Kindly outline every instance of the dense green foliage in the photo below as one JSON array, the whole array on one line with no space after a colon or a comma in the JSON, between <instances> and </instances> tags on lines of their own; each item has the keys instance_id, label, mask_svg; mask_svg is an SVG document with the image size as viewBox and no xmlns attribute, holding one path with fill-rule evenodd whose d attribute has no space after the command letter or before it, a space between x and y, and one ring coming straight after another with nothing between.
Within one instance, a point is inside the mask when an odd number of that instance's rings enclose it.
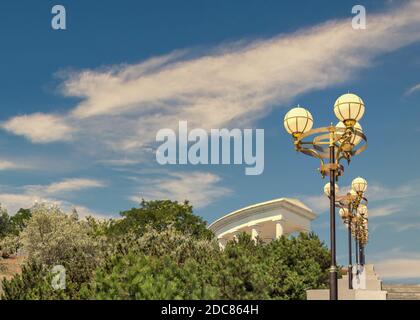
<instances>
[{"instance_id":1,"label":"dense green foliage","mask_svg":"<svg viewBox=\"0 0 420 320\"><path fill-rule=\"evenodd\" d=\"M224 251L219 250L217 243L204 240L198 241L188 236L182 235L175 230L168 229L163 232L150 231L136 241L128 241L125 251L111 255L98 270L93 282L88 285L84 294L86 298L105 299L305 299L305 289L323 287L327 280L328 253L314 234L302 234L295 238L282 238L267 244L260 243L256 244L245 234L241 235L238 242L230 242Z\"/></svg>"},{"instance_id":2,"label":"dense green foliage","mask_svg":"<svg viewBox=\"0 0 420 320\"><path fill-rule=\"evenodd\" d=\"M19 235L20 232L26 227L28 222L30 219L32 214L30 209L20 209L17 213L10 218L10 232L15 235Z\"/></svg>"},{"instance_id":3,"label":"dense green foliage","mask_svg":"<svg viewBox=\"0 0 420 320\"><path fill-rule=\"evenodd\" d=\"M7 236L10 232L11 228L10 222L10 218L7 212L7 211L0 207L0 239L2 239Z\"/></svg>"},{"instance_id":4,"label":"dense green foliage","mask_svg":"<svg viewBox=\"0 0 420 320\"><path fill-rule=\"evenodd\" d=\"M48 271L47 267L33 261L29 261L23 268L22 273L17 275L10 281L3 281L3 299L14 300L47 300L70 299L75 297L78 293L74 291L72 285L65 290L54 290L51 285L53 275Z\"/></svg>"},{"instance_id":5,"label":"dense green foliage","mask_svg":"<svg viewBox=\"0 0 420 320\"><path fill-rule=\"evenodd\" d=\"M165 230L168 226L172 226L177 230L184 234L188 234L194 237L211 239L213 235L207 228L203 219L193 214L193 208L188 202L180 203L167 200L161 201L143 201L140 203L140 208L135 208L119 213L124 218L113 222L110 228L110 233L120 235L129 232L134 232L137 234L143 234L146 228L150 227L157 230Z\"/></svg>"},{"instance_id":6,"label":"dense green foliage","mask_svg":"<svg viewBox=\"0 0 420 320\"><path fill-rule=\"evenodd\" d=\"M31 210L27 209L21 209L14 215L10 217L7 211L0 207L0 257L6 258L11 255L16 253L20 246L18 238L21 232L26 226L28 222L31 217Z\"/></svg>"},{"instance_id":7,"label":"dense green foliage","mask_svg":"<svg viewBox=\"0 0 420 320\"><path fill-rule=\"evenodd\" d=\"M23 248L28 254L28 261L22 273L9 281L3 281L4 299L305 299L305 289L325 287L328 275L328 251L315 234L301 234L296 237L284 237L267 244L252 241L249 235L241 234L237 242L231 240L222 251L202 219L193 215L191 206L170 201L142 202L140 207L122 213L122 218L115 221L101 221L91 218L82 221L75 217L66 215L57 209L44 207L32 212L32 216L21 233L20 241ZM51 286L51 268L55 263L66 267L66 290L54 290ZM34 245L29 238L40 244Z\"/></svg>"},{"instance_id":8,"label":"dense green foliage","mask_svg":"<svg viewBox=\"0 0 420 320\"><path fill-rule=\"evenodd\" d=\"M2 239L9 235L17 235L25 228L27 223L31 216L31 210L27 209L20 209L14 216L9 216L7 211L0 207L0 239Z\"/></svg>"}]
</instances>

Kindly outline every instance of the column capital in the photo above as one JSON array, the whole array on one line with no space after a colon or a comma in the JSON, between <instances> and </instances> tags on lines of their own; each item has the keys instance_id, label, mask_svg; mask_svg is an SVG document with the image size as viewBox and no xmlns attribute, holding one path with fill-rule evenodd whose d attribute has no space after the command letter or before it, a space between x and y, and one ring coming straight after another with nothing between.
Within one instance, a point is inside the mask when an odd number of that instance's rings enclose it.
<instances>
[{"instance_id":1,"label":"column capital","mask_svg":"<svg viewBox=\"0 0 420 320\"><path fill-rule=\"evenodd\" d=\"M248 227L252 229L260 230L262 227L263 226L259 223L252 223L254 224L249 224Z\"/></svg>"},{"instance_id":2,"label":"column capital","mask_svg":"<svg viewBox=\"0 0 420 320\"><path fill-rule=\"evenodd\" d=\"M283 221L284 222L285 220L283 216L284 215L280 215L273 217L271 221L275 222L279 222Z\"/></svg>"},{"instance_id":3,"label":"column capital","mask_svg":"<svg viewBox=\"0 0 420 320\"><path fill-rule=\"evenodd\" d=\"M238 230L232 230L231 233L233 237L233 240L237 241L238 239L238 235L242 232Z\"/></svg>"}]
</instances>

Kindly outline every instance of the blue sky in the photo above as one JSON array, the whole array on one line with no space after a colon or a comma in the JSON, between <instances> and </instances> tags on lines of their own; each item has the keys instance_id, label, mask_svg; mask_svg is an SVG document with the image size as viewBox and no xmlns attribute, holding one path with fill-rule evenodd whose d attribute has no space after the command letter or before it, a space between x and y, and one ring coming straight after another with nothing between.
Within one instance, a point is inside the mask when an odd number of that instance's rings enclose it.
<instances>
[{"instance_id":1,"label":"blue sky","mask_svg":"<svg viewBox=\"0 0 420 320\"><path fill-rule=\"evenodd\" d=\"M336 121L331 107L338 96L349 91L359 94L366 102L366 113L361 123L369 140L368 150L353 160L339 183L344 189L356 175L365 177L369 183L370 215L370 242L366 252L386 280L405 281L420 277L420 253L419 249L420 211L415 200L420 196L419 151L418 146L420 107L420 9L418 1L279 1L117 1L60 1L67 11L67 31L54 31L51 27L53 1L1 1L0 6L0 89L1 120L0 143L0 202L12 213L21 206L28 207L35 201L55 201L68 210L75 205L82 214L117 216L119 211L135 206L139 197L154 198L190 199L199 214L210 222L228 212L243 206L280 197L298 197L320 215L312 226L322 239L328 241L327 201L321 197L324 182L317 172L317 161L296 153L283 127L283 117L289 108L299 103L312 111L316 126L323 126ZM173 126L180 120L188 120L191 127L213 128L260 128L265 130L265 172L259 176L245 176L243 166L180 165L159 166L154 157L156 131ZM351 26L351 7L360 3L367 8L367 30L353 30ZM344 229L339 228L338 249L340 263L346 264L346 241Z\"/></svg>"}]
</instances>

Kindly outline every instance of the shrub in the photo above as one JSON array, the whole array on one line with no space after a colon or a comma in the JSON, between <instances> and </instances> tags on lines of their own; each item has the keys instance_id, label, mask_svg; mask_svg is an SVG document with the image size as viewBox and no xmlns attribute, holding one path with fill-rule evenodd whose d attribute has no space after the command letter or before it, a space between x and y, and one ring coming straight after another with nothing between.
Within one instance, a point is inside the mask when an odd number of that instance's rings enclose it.
<instances>
[{"instance_id":1,"label":"shrub","mask_svg":"<svg viewBox=\"0 0 420 320\"><path fill-rule=\"evenodd\" d=\"M160 231L148 227L142 236L132 233L122 238L108 254L104 262L98 269L92 282L84 287L82 291L82 297L89 299L212 299L218 296L218 288L213 287L205 275L212 275L205 270L211 267L211 263L220 252L217 243L206 240L199 240L191 236L181 233L173 227Z\"/></svg>"},{"instance_id":2,"label":"shrub","mask_svg":"<svg viewBox=\"0 0 420 320\"><path fill-rule=\"evenodd\" d=\"M230 241L222 251L212 234L204 230L205 224L202 219L193 215L189 205L168 201L149 202L143 202L141 208L129 210L119 221L99 221L93 218L81 221L74 215L66 215L57 208L39 204L32 211L32 215L20 235L20 242L29 259L21 274L4 283L5 299L306 299L305 290L325 287L328 279L329 255L327 248L314 234L301 234L296 237L284 237L267 244L252 241L249 235L241 234L238 241ZM55 265L63 265L66 269L66 290L52 290L50 268Z\"/></svg>"},{"instance_id":3,"label":"shrub","mask_svg":"<svg viewBox=\"0 0 420 320\"><path fill-rule=\"evenodd\" d=\"M110 234L122 235L130 231L140 234L143 234L147 228L152 228L158 230L164 230L170 226L174 228L182 233L190 235L196 238L201 238L210 239L214 237L213 233L207 229L205 220L193 214L192 206L187 201L181 204L176 201L165 200L155 201L147 201L143 200L139 208L135 208L119 213L124 218L114 221L109 230Z\"/></svg>"},{"instance_id":4,"label":"shrub","mask_svg":"<svg viewBox=\"0 0 420 320\"><path fill-rule=\"evenodd\" d=\"M34 261L29 261L22 269L22 273L15 275L13 279L9 280L3 280L2 283L3 293L1 298L5 300L49 300L68 299L73 298L78 295L77 289L71 284L64 290L54 290L51 283L53 275L47 267Z\"/></svg>"},{"instance_id":5,"label":"shrub","mask_svg":"<svg viewBox=\"0 0 420 320\"><path fill-rule=\"evenodd\" d=\"M29 262L27 266L22 270L22 274L14 277L11 281L6 282L5 286L11 288L6 298L10 297L22 299L29 297L33 299L43 299L47 296L62 298L78 298L80 288L82 284L88 282L101 261L103 244L99 236L93 236L93 230L87 221L80 221L76 215L68 215L62 212L58 207L45 204L37 205L31 210L32 214L26 226L20 234L16 245L20 245ZM63 265L66 270L66 289L61 293L55 292L51 286L51 274L49 270L56 265ZM30 281L32 274L39 271L39 275ZM46 292L41 294L42 289Z\"/></svg>"},{"instance_id":6,"label":"shrub","mask_svg":"<svg viewBox=\"0 0 420 320\"><path fill-rule=\"evenodd\" d=\"M0 206L0 239L4 238L5 237L9 234L11 229L10 218L6 210Z\"/></svg>"},{"instance_id":7,"label":"shrub","mask_svg":"<svg viewBox=\"0 0 420 320\"><path fill-rule=\"evenodd\" d=\"M97 299L305 299L305 289L325 287L328 273L328 252L316 236L303 234L289 239L284 237L268 244L259 243L255 244L247 234L240 235L238 243L229 241L224 251L220 251L216 242L207 240L198 240L191 236L186 235L173 228L159 232L149 229L141 237L127 236L126 241L118 243L118 249L108 256L96 272L92 282L84 287L82 297Z\"/></svg>"},{"instance_id":8,"label":"shrub","mask_svg":"<svg viewBox=\"0 0 420 320\"><path fill-rule=\"evenodd\" d=\"M0 240L0 254L2 258L8 258L11 256L16 254L20 246L19 238L17 236L13 235L7 235L7 236Z\"/></svg>"},{"instance_id":9,"label":"shrub","mask_svg":"<svg viewBox=\"0 0 420 320\"><path fill-rule=\"evenodd\" d=\"M29 209L20 209L16 214L10 217L10 233L14 235L18 236L20 233L26 226L28 222L31 217L31 210Z\"/></svg>"}]
</instances>

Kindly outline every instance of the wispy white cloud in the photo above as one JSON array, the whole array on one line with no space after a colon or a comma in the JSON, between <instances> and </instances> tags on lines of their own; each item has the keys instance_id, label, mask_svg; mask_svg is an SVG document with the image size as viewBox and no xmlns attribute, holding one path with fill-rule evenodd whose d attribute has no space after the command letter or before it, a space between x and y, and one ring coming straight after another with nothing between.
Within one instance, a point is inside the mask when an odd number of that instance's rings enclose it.
<instances>
[{"instance_id":1,"label":"wispy white cloud","mask_svg":"<svg viewBox=\"0 0 420 320\"><path fill-rule=\"evenodd\" d=\"M87 70L64 74L62 89L63 95L78 98L82 101L66 114L60 116L39 114L15 117L6 122L3 127L10 132L24 136L35 143L74 139L84 143L94 143L96 149L99 141L112 150L131 152L142 152L154 142L157 130L163 127L175 127L180 119L189 121L191 125L206 128L251 123L267 114L273 107L284 106L297 96L306 92L333 86L348 80L359 70L371 66L374 57L420 40L420 2L413 1L382 14L370 15L368 29L361 31L353 30L348 19L330 22L287 35L281 35L274 38L234 43L215 48L209 48L206 55L200 57L191 49L161 57L156 57L136 65L112 66L104 70Z\"/></svg>"},{"instance_id":2,"label":"wispy white cloud","mask_svg":"<svg viewBox=\"0 0 420 320\"><path fill-rule=\"evenodd\" d=\"M146 186L139 190L138 194L131 196L130 199L135 202L139 203L142 198L149 200L158 199L166 199L182 201L187 200L196 208L203 208L225 196L231 194L231 190L218 184L221 180L219 176L210 173L200 172L176 173L173 172L168 174L165 178L158 178L147 180L143 180Z\"/></svg>"},{"instance_id":3,"label":"wispy white cloud","mask_svg":"<svg viewBox=\"0 0 420 320\"><path fill-rule=\"evenodd\" d=\"M0 171L13 170L24 169L28 169L29 167L20 163L7 160L0 159Z\"/></svg>"},{"instance_id":4,"label":"wispy white cloud","mask_svg":"<svg viewBox=\"0 0 420 320\"><path fill-rule=\"evenodd\" d=\"M329 203L329 198L327 197L323 194L319 195L305 195L297 196L297 198L301 199L304 203L308 205L308 207L318 214L326 212L329 208L330 202Z\"/></svg>"},{"instance_id":5,"label":"wispy white cloud","mask_svg":"<svg viewBox=\"0 0 420 320\"><path fill-rule=\"evenodd\" d=\"M407 258L403 259L388 259L377 262L375 266L378 273L382 278L391 279L399 279L420 278L420 258Z\"/></svg>"},{"instance_id":6,"label":"wispy white cloud","mask_svg":"<svg viewBox=\"0 0 420 320\"><path fill-rule=\"evenodd\" d=\"M371 218L387 216L403 211L407 204L411 203L412 199L420 196L420 180L412 180L414 181L409 181L401 185L395 185L391 187L375 182L368 182L368 188L366 192L366 196L369 201L369 217ZM329 199L321 192L317 195L302 195L298 197L308 204L310 208L319 213L322 213L327 211L329 207ZM339 186L339 194L345 194L351 190L351 186ZM392 201L395 203L385 203L388 201Z\"/></svg>"},{"instance_id":7,"label":"wispy white cloud","mask_svg":"<svg viewBox=\"0 0 420 320\"><path fill-rule=\"evenodd\" d=\"M121 167L134 165L139 163L139 160L129 159L110 159L108 160L100 160L96 162L98 163L112 166Z\"/></svg>"},{"instance_id":8,"label":"wispy white cloud","mask_svg":"<svg viewBox=\"0 0 420 320\"><path fill-rule=\"evenodd\" d=\"M420 222L417 222L418 218L420 215L419 213L416 213L413 217L416 221L413 222L412 219L408 221L400 219L396 221L386 221L379 224L379 226L387 226L391 227L393 231L400 232L404 232L408 230L419 230L420 228ZM377 229L378 225L376 224L375 224L373 230L372 228L373 231Z\"/></svg>"},{"instance_id":9,"label":"wispy white cloud","mask_svg":"<svg viewBox=\"0 0 420 320\"><path fill-rule=\"evenodd\" d=\"M35 143L48 143L58 141L66 141L71 140L72 136L71 137L72 128L66 123L65 119L59 116L49 114L35 113L35 114L19 116L13 118L2 124L2 127L9 132L26 137L31 141Z\"/></svg>"},{"instance_id":10,"label":"wispy white cloud","mask_svg":"<svg viewBox=\"0 0 420 320\"><path fill-rule=\"evenodd\" d=\"M369 210L369 218L374 218L387 216L395 214L401 211L401 206L396 204L388 204L390 205L379 206Z\"/></svg>"},{"instance_id":11,"label":"wispy white cloud","mask_svg":"<svg viewBox=\"0 0 420 320\"><path fill-rule=\"evenodd\" d=\"M86 216L90 212L97 217L101 215L83 206L72 203L66 200L66 196L69 196L72 192L76 192L84 189L102 187L106 185L103 182L91 179L80 179L69 179L47 185L28 185L16 188L13 190L8 192L6 191L0 192L0 204L8 210L12 215L21 208L31 208L36 203L44 202L57 204L65 210L70 211L72 207L76 208L81 215Z\"/></svg>"},{"instance_id":12,"label":"wispy white cloud","mask_svg":"<svg viewBox=\"0 0 420 320\"><path fill-rule=\"evenodd\" d=\"M105 183L101 181L93 179L79 178L74 178L70 179L65 179L61 181L52 183L48 185L28 185L21 188L25 190L25 193L30 194L55 195L62 195L70 192L74 192L86 189L104 187Z\"/></svg>"},{"instance_id":13,"label":"wispy white cloud","mask_svg":"<svg viewBox=\"0 0 420 320\"><path fill-rule=\"evenodd\" d=\"M28 208L32 207L35 203L48 202L53 202L52 199L41 197L35 194L17 193L0 193L0 203L2 207L7 209L10 214L14 214L21 208Z\"/></svg>"},{"instance_id":14,"label":"wispy white cloud","mask_svg":"<svg viewBox=\"0 0 420 320\"><path fill-rule=\"evenodd\" d=\"M46 189L45 188L46 193L50 194L54 194L81 190L91 188L96 188L105 186L104 182L92 179L77 178L73 179L68 179L48 185Z\"/></svg>"},{"instance_id":15,"label":"wispy white cloud","mask_svg":"<svg viewBox=\"0 0 420 320\"><path fill-rule=\"evenodd\" d=\"M75 208L80 218L84 218L88 216L92 216L96 218L105 219L113 217L107 214L96 211L81 205L70 202L65 200L42 196L43 195L29 194L14 194L0 193L0 203L2 207L7 209L8 213L12 215L16 213L19 209L24 208L26 209L31 208L36 204L43 203L47 203L56 205L61 208L64 212L68 213L72 213Z\"/></svg>"},{"instance_id":16,"label":"wispy white cloud","mask_svg":"<svg viewBox=\"0 0 420 320\"><path fill-rule=\"evenodd\" d=\"M368 198L375 201L390 200L402 199L407 198L418 196L420 195L420 180L414 180L405 183L401 185L395 185L391 187L385 186L381 184L377 183L373 183L369 185L366 193Z\"/></svg>"},{"instance_id":17,"label":"wispy white cloud","mask_svg":"<svg viewBox=\"0 0 420 320\"><path fill-rule=\"evenodd\" d=\"M417 84L413 86L406 90L405 95L408 96L418 91L420 91L420 83L418 84Z\"/></svg>"},{"instance_id":18,"label":"wispy white cloud","mask_svg":"<svg viewBox=\"0 0 420 320\"><path fill-rule=\"evenodd\" d=\"M386 279L401 279L420 278L420 254L417 252L404 251L402 248L391 248L385 252L375 254L371 257L373 262L374 262L375 268L380 277Z\"/></svg>"},{"instance_id":19,"label":"wispy white cloud","mask_svg":"<svg viewBox=\"0 0 420 320\"><path fill-rule=\"evenodd\" d=\"M397 231L402 232L412 229L416 230L420 229L420 223L407 223L401 222L399 223L395 223L395 229L396 227ZM420 217L420 214L418 214L416 215Z\"/></svg>"}]
</instances>

